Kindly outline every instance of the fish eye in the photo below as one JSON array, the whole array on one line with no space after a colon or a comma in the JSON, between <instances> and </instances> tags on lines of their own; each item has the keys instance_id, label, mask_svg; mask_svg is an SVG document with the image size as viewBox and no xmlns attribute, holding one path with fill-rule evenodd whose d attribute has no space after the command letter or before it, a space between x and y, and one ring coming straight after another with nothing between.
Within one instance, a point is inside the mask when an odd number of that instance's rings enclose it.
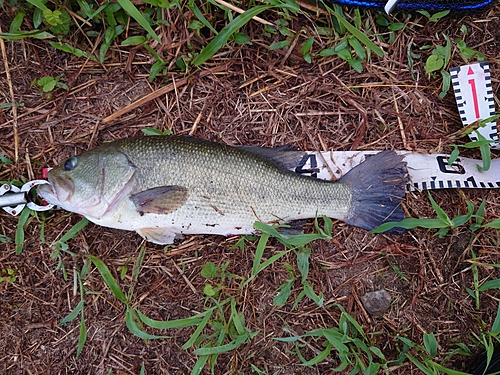
<instances>
[{"instance_id":1,"label":"fish eye","mask_svg":"<svg viewBox=\"0 0 500 375\"><path fill-rule=\"evenodd\" d=\"M66 171L70 171L74 169L76 167L77 163L77 159L76 157L72 157L68 159L64 162L64 168Z\"/></svg>"}]
</instances>

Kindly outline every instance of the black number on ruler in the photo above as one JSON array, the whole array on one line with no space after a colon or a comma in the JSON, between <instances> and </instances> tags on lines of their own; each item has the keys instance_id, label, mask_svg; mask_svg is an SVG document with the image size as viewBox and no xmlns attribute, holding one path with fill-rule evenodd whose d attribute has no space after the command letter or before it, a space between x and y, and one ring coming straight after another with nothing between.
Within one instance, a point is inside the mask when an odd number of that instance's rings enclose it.
<instances>
[{"instance_id":1,"label":"black number on ruler","mask_svg":"<svg viewBox=\"0 0 500 375\"><path fill-rule=\"evenodd\" d=\"M459 164L460 160L458 157L455 162L450 165L448 163L448 157L444 156L438 156L436 157L438 164L439 168L441 172L451 174L465 174L465 170L463 166Z\"/></svg>"},{"instance_id":2,"label":"black number on ruler","mask_svg":"<svg viewBox=\"0 0 500 375\"><path fill-rule=\"evenodd\" d=\"M310 174L312 178L313 177L317 177L317 173L319 173L319 168L317 168L317 164L316 155L314 154L307 154L302 157L302 158L297 167L295 168L295 172L301 174ZM306 165L309 160L310 168L303 169Z\"/></svg>"}]
</instances>

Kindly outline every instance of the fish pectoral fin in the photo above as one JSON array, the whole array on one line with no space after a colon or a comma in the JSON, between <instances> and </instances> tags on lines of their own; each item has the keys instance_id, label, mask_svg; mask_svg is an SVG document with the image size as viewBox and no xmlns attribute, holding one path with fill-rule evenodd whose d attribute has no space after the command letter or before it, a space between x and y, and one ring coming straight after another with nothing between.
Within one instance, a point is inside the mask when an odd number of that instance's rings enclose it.
<instances>
[{"instance_id":1,"label":"fish pectoral fin","mask_svg":"<svg viewBox=\"0 0 500 375\"><path fill-rule=\"evenodd\" d=\"M182 238L182 236L173 232L168 228L142 228L135 231L146 240L150 242L162 245L165 245L174 243L174 240Z\"/></svg>"},{"instance_id":2,"label":"fish pectoral fin","mask_svg":"<svg viewBox=\"0 0 500 375\"><path fill-rule=\"evenodd\" d=\"M173 185L174 186L165 186L157 187L140 192L131 196L130 198L134 204L138 212L143 213L168 214L176 210L185 204L188 196L188 190L186 187Z\"/></svg>"}]
</instances>

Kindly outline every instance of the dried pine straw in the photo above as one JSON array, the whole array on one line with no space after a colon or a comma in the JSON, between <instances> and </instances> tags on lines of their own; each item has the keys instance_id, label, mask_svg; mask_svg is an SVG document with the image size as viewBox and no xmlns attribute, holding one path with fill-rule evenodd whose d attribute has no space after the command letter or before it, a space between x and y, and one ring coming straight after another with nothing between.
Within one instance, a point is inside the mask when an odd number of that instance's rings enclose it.
<instances>
[{"instance_id":1,"label":"dried pine straw","mask_svg":"<svg viewBox=\"0 0 500 375\"><path fill-rule=\"evenodd\" d=\"M462 127L452 93L439 100L440 79L426 75L422 64L429 52L418 48L442 42L441 31L451 38L460 37L460 25L468 26L467 44L489 57L494 93L498 91L500 8L496 6L482 16L429 23L422 16L413 16L392 45L381 45L387 53L382 59L372 56L362 73L356 73L338 57L314 57L311 65L301 58L300 47L307 37L315 35L314 53L330 41L311 28L319 13L308 11L290 21L291 30L306 30L297 39L296 48L270 51L260 22L251 22L244 28L253 44L240 46L230 43L199 69L181 74L172 63L166 76L147 82L151 60L142 50L114 45L103 65L52 50L46 41L26 40L5 43L6 67L0 73L0 102L12 103L9 87L13 87L16 102L24 103L16 112L6 108L0 112L0 153L19 163L0 167L0 180L9 181L28 176L29 167L38 178L42 169L109 140L142 134L139 129L153 127L234 145L278 146L288 144L307 150L363 150L404 149L422 152L451 152L448 136ZM45 224L45 244L40 239L41 223L32 219L26 229L24 252L16 257L14 243L1 244L0 270L15 269L15 283L0 282L0 372L7 374L35 373L42 374L138 374L143 362L148 373L167 374L190 373L197 359L193 351L180 348L194 332L193 327L151 333L168 335L168 339L144 341L130 334L124 323L124 306L114 297L93 267L85 279L85 320L89 338L79 358L75 358L79 329L78 319L62 327L58 323L78 304L80 297L73 289L72 274L83 267L85 254L90 253L100 258L118 278L120 267L129 267L125 279L118 281L125 292L133 282L130 271L142 244L148 248L131 300L149 317L161 320L182 319L203 311L205 279L199 272L209 260L219 266L229 262L227 272L246 277L251 273L256 243L247 241L244 250L230 248L239 239L214 236L190 236L169 249L143 242L137 234L89 225L68 244L75 257L60 253L69 279L65 281L49 246L81 218L61 212L51 212ZM394 337L399 333L422 345L422 333L435 332L442 354L454 348L453 343L473 344L473 334L478 332L477 315L490 326L497 310L499 294L495 289L482 294L479 312L465 289L473 287L471 249L485 265L499 263L498 232L487 229L474 234L462 226L440 240L427 230L413 230L402 236L372 235L336 221L333 240L313 242L309 277L316 292L323 291L326 303L321 308L305 297L294 310L291 305L301 290L296 283L288 303L279 308L272 304L277 288L290 277L284 265L297 263L291 252L262 272L251 285L239 290L239 279L228 280L224 291L236 298L248 329L261 332L250 342L218 357L215 374L252 373L251 364L270 374L281 369L280 374L327 374L340 363L334 352L314 368L302 367L292 344L272 339L300 334L313 329L338 326L340 310L331 304L338 303L357 319L372 342L391 360L396 359L400 344ZM160 26L165 56L172 62L185 53L190 44L200 47L206 43L186 27L193 16L171 8L167 15L170 27ZM465 199L477 205L485 198L488 221L498 217L500 198L496 190L435 191L432 196L451 217L466 212ZM359 296L384 287L393 297L393 305L382 318L372 318L365 311ZM56 90L51 99L44 98L30 84L36 77L62 75L70 91ZM434 217L426 194L410 193L405 202L407 213L415 217ZM17 220L0 211L0 233L14 239ZM304 338L300 344L307 359L323 351L322 343ZM482 266L478 268L480 282L500 277L498 269ZM408 362L390 368L392 374L416 374L420 371ZM266 259L284 249L273 239L263 253ZM411 42L413 51L422 54L410 71L406 55ZM447 365L462 371L469 358L457 356ZM8 30L13 13L0 19L1 30ZM450 65L455 66L466 63L455 50ZM263 20L274 22L274 12L262 13ZM77 44L83 35L74 33L71 41ZM471 150L465 155L478 158L478 151Z\"/></svg>"}]
</instances>

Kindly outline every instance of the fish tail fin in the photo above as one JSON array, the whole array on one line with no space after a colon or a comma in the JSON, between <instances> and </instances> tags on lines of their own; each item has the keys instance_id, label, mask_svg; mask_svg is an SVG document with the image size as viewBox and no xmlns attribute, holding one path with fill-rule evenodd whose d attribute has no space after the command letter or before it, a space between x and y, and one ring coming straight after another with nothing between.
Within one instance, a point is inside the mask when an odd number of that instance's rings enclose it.
<instances>
[{"instance_id":1,"label":"fish tail fin","mask_svg":"<svg viewBox=\"0 0 500 375\"><path fill-rule=\"evenodd\" d=\"M354 168L338 181L351 187L352 197L352 205L345 221L349 224L368 230L372 230L384 222L393 221L401 221L406 217L401 205L401 201L405 195L406 185L409 181L407 163L403 161L404 156L398 154L393 151L383 151L375 155L367 157L365 161ZM391 233L401 233L405 231L400 228L394 228Z\"/></svg>"}]
</instances>

